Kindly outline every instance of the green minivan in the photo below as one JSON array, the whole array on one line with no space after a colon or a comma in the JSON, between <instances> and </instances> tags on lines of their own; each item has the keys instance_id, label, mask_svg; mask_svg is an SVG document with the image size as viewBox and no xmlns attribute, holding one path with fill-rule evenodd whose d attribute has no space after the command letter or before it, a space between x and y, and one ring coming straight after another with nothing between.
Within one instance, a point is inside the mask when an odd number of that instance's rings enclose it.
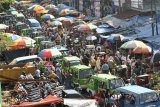
<instances>
[{"instance_id":1,"label":"green minivan","mask_svg":"<svg viewBox=\"0 0 160 107\"><path fill-rule=\"evenodd\" d=\"M71 66L80 65L80 58L79 58L76 56L66 56L68 57L63 57L62 62L62 67L65 71L69 71L69 70Z\"/></svg>"},{"instance_id":2,"label":"green minivan","mask_svg":"<svg viewBox=\"0 0 160 107\"><path fill-rule=\"evenodd\" d=\"M87 91L90 95L91 96L96 94L97 93L101 91L103 91L103 92L107 90L105 89L107 89L111 90L109 91L113 93L115 89L120 87L125 86L125 84L123 80L124 79L122 79L119 77L113 75L107 74L96 74L92 76L89 78L87 85L86 83L87 89Z\"/></svg>"},{"instance_id":3,"label":"green minivan","mask_svg":"<svg viewBox=\"0 0 160 107\"><path fill-rule=\"evenodd\" d=\"M77 84L81 86L82 85L86 85L87 82L89 77L95 74L94 73L94 72L92 68L88 66L84 65L75 65L77 66L72 66L69 71L72 75L73 86L75 84Z\"/></svg>"}]
</instances>

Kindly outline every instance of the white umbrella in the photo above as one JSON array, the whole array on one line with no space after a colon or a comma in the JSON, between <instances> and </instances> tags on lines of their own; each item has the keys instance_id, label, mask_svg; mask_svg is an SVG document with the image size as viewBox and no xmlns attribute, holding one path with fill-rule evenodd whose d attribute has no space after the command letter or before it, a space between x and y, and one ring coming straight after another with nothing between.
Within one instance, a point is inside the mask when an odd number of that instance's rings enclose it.
<instances>
[{"instance_id":1,"label":"white umbrella","mask_svg":"<svg viewBox=\"0 0 160 107\"><path fill-rule=\"evenodd\" d=\"M88 37L87 35L86 40L88 40L92 41L97 39L97 37L92 35L89 36Z\"/></svg>"},{"instance_id":2,"label":"white umbrella","mask_svg":"<svg viewBox=\"0 0 160 107\"><path fill-rule=\"evenodd\" d=\"M125 39L125 37L123 35L119 34L111 34L110 37L109 35L107 39L110 40L119 40L120 38L121 41Z\"/></svg>"}]
</instances>

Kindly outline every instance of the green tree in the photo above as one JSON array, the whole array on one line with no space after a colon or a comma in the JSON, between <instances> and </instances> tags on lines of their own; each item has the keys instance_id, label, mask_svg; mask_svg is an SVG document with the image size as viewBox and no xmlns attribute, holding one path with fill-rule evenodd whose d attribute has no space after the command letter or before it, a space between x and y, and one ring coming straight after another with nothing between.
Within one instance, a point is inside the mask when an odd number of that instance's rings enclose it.
<instances>
[{"instance_id":1,"label":"green tree","mask_svg":"<svg viewBox=\"0 0 160 107\"><path fill-rule=\"evenodd\" d=\"M0 0L0 11L4 11L9 9L10 5L14 2L16 1L14 0Z\"/></svg>"}]
</instances>

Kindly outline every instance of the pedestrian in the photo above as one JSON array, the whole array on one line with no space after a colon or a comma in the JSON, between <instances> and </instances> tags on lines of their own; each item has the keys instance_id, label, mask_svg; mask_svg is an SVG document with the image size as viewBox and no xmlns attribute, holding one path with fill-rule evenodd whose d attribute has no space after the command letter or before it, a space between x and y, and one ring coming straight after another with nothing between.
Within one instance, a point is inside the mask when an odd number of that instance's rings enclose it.
<instances>
[{"instance_id":1,"label":"pedestrian","mask_svg":"<svg viewBox=\"0 0 160 107\"><path fill-rule=\"evenodd\" d=\"M38 66L36 66L36 70L34 78L37 79L41 78L40 77L41 72Z\"/></svg>"},{"instance_id":2,"label":"pedestrian","mask_svg":"<svg viewBox=\"0 0 160 107\"><path fill-rule=\"evenodd\" d=\"M55 73L57 74L58 78L60 84L62 84L62 73L61 64L57 63L56 66L56 71L55 69L56 72Z\"/></svg>"}]
</instances>

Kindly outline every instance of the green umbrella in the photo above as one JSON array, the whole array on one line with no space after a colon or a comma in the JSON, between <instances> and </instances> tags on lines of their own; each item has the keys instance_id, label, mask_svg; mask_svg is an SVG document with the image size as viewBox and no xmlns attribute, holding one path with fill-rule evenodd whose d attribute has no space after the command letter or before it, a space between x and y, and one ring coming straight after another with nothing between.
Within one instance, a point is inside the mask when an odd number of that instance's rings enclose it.
<instances>
[{"instance_id":1,"label":"green umbrella","mask_svg":"<svg viewBox=\"0 0 160 107\"><path fill-rule=\"evenodd\" d=\"M141 41L136 40L132 40L127 42L126 42L119 48L126 49L133 49L137 47L143 47L147 45L145 44Z\"/></svg>"}]
</instances>

